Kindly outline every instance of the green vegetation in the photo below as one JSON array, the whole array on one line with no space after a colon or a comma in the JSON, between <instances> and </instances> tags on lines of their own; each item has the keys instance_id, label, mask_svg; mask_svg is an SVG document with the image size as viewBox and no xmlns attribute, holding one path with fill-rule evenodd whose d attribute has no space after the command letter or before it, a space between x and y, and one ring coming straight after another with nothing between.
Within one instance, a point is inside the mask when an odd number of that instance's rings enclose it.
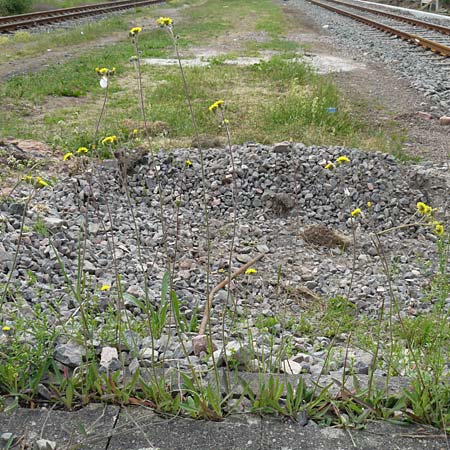
<instances>
[{"instance_id":1,"label":"green vegetation","mask_svg":"<svg viewBox=\"0 0 450 450\"><path fill-rule=\"evenodd\" d=\"M32 9L33 0L0 0L0 16L5 16L23 14L28 12Z\"/></svg>"},{"instance_id":2,"label":"green vegetation","mask_svg":"<svg viewBox=\"0 0 450 450\"><path fill-rule=\"evenodd\" d=\"M184 414L197 419L220 420L235 410L245 396L253 413L282 415L295 419L303 412L323 425L362 426L370 419L383 418L407 422L411 419L450 430L450 386L446 369L450 339L445 301L450 294L448 268L449 236L437 233L437 255L430 285L423 288L435 304L433 312L403 319L391 290L392 306L376 318L360 318L355 306L345 297L304 299L306 294L292 286L284 288L281 268L277 288L281 306L291 299L304 301L294 314L283 306L279 311L261 314L251 326L245 314L229 308L220 320L231 329L241 329L246 351L234 347L223 361L236 388L222 394L217 357L209 340L196 359L215 363L210 370L213 382L204 383L193 361L187 373L176 373L176 383L161 371L166 361L156 358L154 345L170 327L172 339L177 339L182 356L191 357L186 338L201 329L198 310L187 312L182 300L176 296L171 263L163 276L158 302L150 302L145 275L141 294L132 295L123 291L120 273L111 274L116 285L93 286L83 270L85 244L82 230L89 230L89 223L80 224L77 275L72 280L42 218L36 213L33 226L24 226L28 216L24 212L18 237L17 249L30 232L46 240L66 280L66 290L77 312L68 317L59 310L60 299L43 292L31 309L22 291L15 291L12 276L0 288L0 309L11 300L19 312L8 312L8 318L15 326L3 325L0 342L0 408L31 404L45 387L48 403L72 410L95 400L125 405L142 403L167 414ZM183 11L185 15L176 31L180 39L170 34L171 28L146 30L137 37L123 37L107 47L93 49L67 62L7 80L0 89L3 134L45 140L68 158L74 157L81 172L88 166L90 151L100 149L99 155L111 156L113 144L150 147L189 145L197 134L210 139L217 137L217 120L223 110L216 102L217 115L211 114L208 107L217 99L226 99L226 120L221 120L221 127L233 129L233 142L256 141L268 143L289 138L307 143L351 145L388 151L401 138L394 133L385 135L356 119L352 103L345 101L334 85L302 61L298 44L283 39L291 26L281 9L269 0L208 0ZM301 379L294 383L271 374L285 355L292 356L307 345L325 354L324 373L344 360L342 379L354 376L353 358L345 353L351 347L371 355L367 387L330 394L332 383L324 388L308 387ZM225 38L225 33L238 32L244 20L249 33L262 32L267 39L255 46L245 42L232 51L234 57L258 54L262 61L251 66L225 65L225 58L213 56L210 67L185 67L181 75L178 67L145 66L143 57L173 57L180 48L188 57L194 45ZM133 374L101 370L96 347L108 345L138 357L137 340L149 339L151 369L137 367ZM54 346L63 336L79 346L83 364L72 372L54 362ZM413 386L393 396L375 386L372 378L378 369L386 374L387 385L391 376L409 375ZM19 42L30 55L49 42L45 37L34 42L24 33L3 44L12 53ZM48 187L45 180L25 176L32 192L24 199L25 211L31 206L35 189ZM257 389L235 374L242 368L254 370L260 376ZM138 260L146 274L144 262L140 260L140 232L132 214L128 227L135 231ZM392 281L391 262L377 249L388 284ZM259 354L255 351L252 330L260 332L264 350ZM41 286L32 270L25 271L27 286ZM108 33L95 24L84 40ZM121 29L122 19L109 19L109 31ZM263 49L281 52L264 61ZM153 124L157 132L152 139L144 139ZM139 54L142 72L130 57ZM133 307L140 312L131 320L127 311ZM126 364L119 352L118 362L122 370ZM282 336L282 344L275 346L275 336ZM121 180L126 193L126 172ZM283 337L285 328L294 336ZM195 114L195 126L187 101ZM227 139L225 148L231 151L231 142ZM104 246L115 262L111 248ZM128 196L129 208L133 211L132 201ZM164 124L158 132L156 122ZM47 313L56 319L51 324ZM109 142L100 143L107 134Z\"/></svg>"}]
</instances>

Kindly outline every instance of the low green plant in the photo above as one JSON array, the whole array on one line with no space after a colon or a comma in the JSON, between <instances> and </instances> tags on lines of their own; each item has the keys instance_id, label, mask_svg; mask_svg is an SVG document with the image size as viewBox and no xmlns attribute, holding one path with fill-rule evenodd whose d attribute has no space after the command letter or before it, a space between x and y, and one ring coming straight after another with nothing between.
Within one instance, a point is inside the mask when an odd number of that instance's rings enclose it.
<instances>
[{"instance_id":1,"label":"low green plant","mask_svg":"<svg viewBox=\"0 0 450 450\"><path fill-rule=\"evenodd\" d=\"M24 14L30 11L33 5L33 0L0 0L0 15L15 15Z\"/></svg>"}]
</instances>

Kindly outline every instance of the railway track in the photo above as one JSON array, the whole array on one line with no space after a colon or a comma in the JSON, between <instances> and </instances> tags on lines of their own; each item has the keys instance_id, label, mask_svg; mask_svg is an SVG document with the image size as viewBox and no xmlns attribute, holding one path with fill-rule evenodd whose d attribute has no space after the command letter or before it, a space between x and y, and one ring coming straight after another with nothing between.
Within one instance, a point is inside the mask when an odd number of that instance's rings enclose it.
<instances>
[{"instance_id":1,"label":"railway track","mask_svg":"<svg viewBox=\"0 0 450 450\"><path fill-rule=\"evenodd\" d=\"M450 57L450 29L442 26L404 16L398 15L375 9L336 0L309 0L311 3L348 17L406 41L413 45L419 46L445 57ZM356 14L352 11L356 9L362 13Z\"/></svg>"},{"instance_id":2,"label":"railway track","mask_svg":"<svg viewBox=\"0 0 450 450\"><path fill-rule=\"evenodd\" d=\"M76 19L91 16L154 4L161 3L165 0L141 0L137 1L124 0L114 2L95 4L40 12L11 16L0 17L0 33L9 33L21 29L29 29L44 25L62 22Z\"/></svg>"}]
</instances>

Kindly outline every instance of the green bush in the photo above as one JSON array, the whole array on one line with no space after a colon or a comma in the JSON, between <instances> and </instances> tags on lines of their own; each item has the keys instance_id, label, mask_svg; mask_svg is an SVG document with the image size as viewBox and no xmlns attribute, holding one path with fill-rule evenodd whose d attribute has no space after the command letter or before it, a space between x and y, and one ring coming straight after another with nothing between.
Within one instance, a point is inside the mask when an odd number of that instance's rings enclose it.
<instances>
[{"instance_id":1,"label":"green bush","mask_svg":"<svg viewBox=\"0 0 450 450\"><path fill-rule=\"evenodd\" d=\"M0 15L13 15L22 14L28 12L32 9L33 4L33 0L0 0Z\"/></svg>"}]
</instances>

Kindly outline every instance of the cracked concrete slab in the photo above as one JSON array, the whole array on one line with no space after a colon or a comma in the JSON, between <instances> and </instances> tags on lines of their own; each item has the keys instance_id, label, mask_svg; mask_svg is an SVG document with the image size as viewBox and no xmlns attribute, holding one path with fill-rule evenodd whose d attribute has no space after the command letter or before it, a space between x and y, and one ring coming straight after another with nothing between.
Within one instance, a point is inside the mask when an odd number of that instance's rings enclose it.
<instances>
[{"instance_id":1,"label":"cracked concrete slab","mask_svg":"<svg viewBox=\"0 0 450 450\"><path fill-rule=\"evenodd\" d=\"M119 409L118 407L98 404L91 404L81 410L72 412L47 409L17 409L10 413L0 413L0 433L11 433L16 436L17 445L11 448L30 448L35 441L40 438L55 441L59 450L67 449L73 450L77 449L104 450L109 435L114 426Z\"/></svg>"},{"instance_id":2,"label":"cracked concrete slab","mask_svg":"<svg viewBox=\"0 0 450 450\"><path fill-rule=\"evenodd\" d=\"M132 407L119 411L118 407L99 405L90 405L79 411L71 412L42 409L31 410L19 409L12 413L0 413L0 434L9 432L24 438L15 448L30 448L21 446L26 443L31 444L41 437L56 442L59 450L235 450L347 450L351 449L368 450L446 450L450 444L444 434L430 427L418 425L396 425L386 422L372 422L363 430L328 428L321 428L311 420L304 426L291 420L284 420L278 417L268 416L261 417L249 414L235 414L221 422L203 421L177 417L173 418L165 418L141 407Z\"/></svg>"}]
</instances>

